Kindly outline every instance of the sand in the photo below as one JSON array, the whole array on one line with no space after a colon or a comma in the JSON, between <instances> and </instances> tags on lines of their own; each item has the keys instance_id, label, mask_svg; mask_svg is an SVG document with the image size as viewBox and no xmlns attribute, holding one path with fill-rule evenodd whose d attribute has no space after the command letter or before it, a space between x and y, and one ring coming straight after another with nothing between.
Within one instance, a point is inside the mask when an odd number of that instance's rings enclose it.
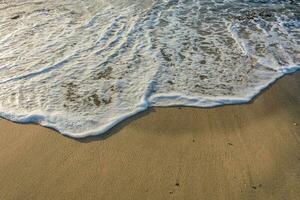
<instances>
[{"instance_id":1,"label":"sand","mask_svg":"<svg viewBox=\"0 0 300 200\"><path fill-rule=\"evenodd\" d=\"M223 199L234 200L254 199L269 200L300 199L300 72L296 74L284 77L249 104L226 106L209 109L189 108L155 108L129 119L115 128L105 137L96 137L80 140L75 140L61 135L53 130L35 125L26 125L18 124L2 119L0 123L0 200L21 199L99 199L103 200L112 199L121 199L140 200L151 199L158 200L162 199L215 200Z\"/></svg>"}]
</instances>

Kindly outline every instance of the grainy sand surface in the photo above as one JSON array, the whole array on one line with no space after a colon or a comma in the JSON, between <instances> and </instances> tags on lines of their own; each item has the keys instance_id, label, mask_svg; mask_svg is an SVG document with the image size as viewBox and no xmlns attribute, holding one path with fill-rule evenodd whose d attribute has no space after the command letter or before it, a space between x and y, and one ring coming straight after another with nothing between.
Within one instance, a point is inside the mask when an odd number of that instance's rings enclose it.
<instances>
[{"instance_id":1,"label":"grainy sand surface","mask_svg":"<svg viewBox=\"0 0 300 200\"><path fill-rule=\"evenodd\" d=\"M80 140L76 140L65 137L52 130L36 125L21 125L0 119L0 200L20 199L24 200L43 199L128 199L133 200L158 199L217 200L221 199L236 200L252 199L271 200L289 200L300 199L300 72L293 75L284 77L249 104L219 107L210 109L184 108L155 108L141 114L126 121L112 130L106 138L96 137Z\"/></svg>"}]
</instances>

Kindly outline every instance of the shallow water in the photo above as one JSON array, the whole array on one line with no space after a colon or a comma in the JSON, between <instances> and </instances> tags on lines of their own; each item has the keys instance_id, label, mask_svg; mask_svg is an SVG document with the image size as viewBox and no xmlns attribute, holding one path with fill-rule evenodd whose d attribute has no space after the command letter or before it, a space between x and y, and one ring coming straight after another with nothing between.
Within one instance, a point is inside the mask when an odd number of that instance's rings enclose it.
<instances>
[{"instance_id":1,"label":"shallow water","mask_svg":"<svg viewBox=\"0 0 300 200\"><path fill-rule=\"evenodd\" d=\"M131 1L79 0L45 1L10 0L0 2L0 116L19 122L36 122L56 129L62 133L74 137L82 137L103 133L122 120L152 106L182 105L203 107L246 102L282 75L295 71L300 68L300 2L296 0L151 0Z\"/></svg>"}]
</instances>

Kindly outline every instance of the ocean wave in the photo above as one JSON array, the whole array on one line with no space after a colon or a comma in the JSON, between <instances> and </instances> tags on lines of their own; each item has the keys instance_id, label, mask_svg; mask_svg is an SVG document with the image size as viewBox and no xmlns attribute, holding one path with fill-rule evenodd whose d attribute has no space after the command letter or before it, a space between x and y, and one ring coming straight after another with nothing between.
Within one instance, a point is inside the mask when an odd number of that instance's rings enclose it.
<instances>
[{"instance_id":1,"label":"ocean wave","mask_svg":"<svg viewBox=\"0 0 300 200\"><path fill-rule=\"evenodd\" d=\"M128 0L121 1L97 1L66 0L60 1L11 1L0 5L0 116L18 122L32 122L53 128L68 136L79 138L104 133L119 122L152 106L167 106L182 105L200 107L207 107L248 102L263 89L285 74L294 72L300 68L300 4L296 1L271 0L257 1L231 0L200 1L194 0L146 0L137 2Z\"/></svg>"}]
</instances>

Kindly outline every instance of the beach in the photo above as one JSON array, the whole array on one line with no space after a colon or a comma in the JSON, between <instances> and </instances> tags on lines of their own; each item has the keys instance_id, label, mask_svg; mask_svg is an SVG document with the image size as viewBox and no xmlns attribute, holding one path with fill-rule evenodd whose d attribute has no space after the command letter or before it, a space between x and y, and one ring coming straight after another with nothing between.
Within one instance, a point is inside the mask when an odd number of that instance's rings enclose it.
<instances>
[{"instance_id":1,"label":"beach","mask_svg":"<svg viewBox=\"0 0 300 200\"><path fill-rule=\"evenodd\" d=\"M300 72L293 75L288 75L277 82L248 104L223 106L207 109L185 107L161 108L153 108L125 121L114 128L104 137L93 137L77 140L63 136L53 130L38 125L24 124L18 124L2 119L0 121L0 199L6 200L17 199L149 199L258 199L266 200L300 199L300 133L299 129L300 117Z\"/></svg>"},{"instance_id":2,"label":"beach","mask_svg":"<svg viewBox=\"0 0 300 200\"><path fill-rule=\"evenodd\" d=\"M163 200L167 199L186 200L300 200L300 17L300 1L267 0L262 1L226 0L215 1L205 0L148 0L137 1L129 0L65 0L59 1L3 0L0 6L0 200L78 200L82 199L119 200Z\"/></svg>"}]
</instances>

